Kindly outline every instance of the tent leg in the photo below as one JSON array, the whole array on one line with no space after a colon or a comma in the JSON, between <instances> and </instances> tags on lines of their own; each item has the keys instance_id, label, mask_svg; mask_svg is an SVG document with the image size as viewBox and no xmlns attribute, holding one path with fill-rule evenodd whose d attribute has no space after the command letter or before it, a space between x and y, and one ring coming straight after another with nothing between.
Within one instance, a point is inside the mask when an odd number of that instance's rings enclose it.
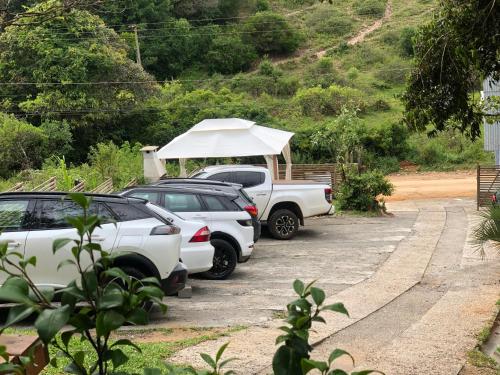
<instances>
[{"instance_id":1,"label":"tent leg","mask_svg":"<svg viewBox=\"0 0 500 375\"><path fill-rule=\"evenodd\" d=\"M277 155L273 155L272 157L273 163L273 172L272 170L273 175L273 179L275 180L279 180L279 166L278 157Z\"/></svg>"},{"instance_id":2,"label":"tent leg","mask_svg":"<svg viewBox=\"0 0 500 375\"><path fill-rule=\"evenodd\" d=\"M179 159L180 172L179 177L183 177L183 178L187 177L186 162L187 159Z\"/></svg>"}]
</instances>

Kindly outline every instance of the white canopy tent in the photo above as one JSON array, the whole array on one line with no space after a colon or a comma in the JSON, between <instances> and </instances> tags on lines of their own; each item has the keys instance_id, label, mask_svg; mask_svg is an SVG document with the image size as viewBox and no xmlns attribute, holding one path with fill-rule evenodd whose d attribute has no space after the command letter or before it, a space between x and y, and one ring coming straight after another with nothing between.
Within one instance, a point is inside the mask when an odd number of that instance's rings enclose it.
<instances>
[{"instance_id":1,"label":"white canopy tent","mask_svg":"<svg viewBox=\"0 0 500 375\"><path fill-rule=\"evenodd\" d=\"M185 163L188 158L214 158L264 155L269 169L277 179L277 155L282 153L287 164L286 173L286 178L291 180L291 154L289 142L294 133L265 127L257 125L255 122L236 118L226 119L205 119L190 129L185 133L175 138L168 144L159 150L157 155L159 159L179 159L181 170L181 177L186 175Z\"/></svg>"}]
</instances>

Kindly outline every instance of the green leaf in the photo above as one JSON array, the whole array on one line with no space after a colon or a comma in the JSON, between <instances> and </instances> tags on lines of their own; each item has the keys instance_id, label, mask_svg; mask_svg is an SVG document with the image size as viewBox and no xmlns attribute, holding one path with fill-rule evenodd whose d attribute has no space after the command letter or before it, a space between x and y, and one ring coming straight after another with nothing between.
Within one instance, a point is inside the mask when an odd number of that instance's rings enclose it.
<instances>
[{"instance_id":1,"label":"green leaf","mask_svg":"<svg viewBox=\"0 0 500 375\"><path fill-rule=\"evenodd\" d=\"M58 264L57 268L57 272L58 271L62 268L69 265L76 265L75 261L71 259L66 259L64 260Z\"/></svg>"},{"instance_id":2,"label":"green leaf","mask_svg":"<svg viewBox=\"0 0 500 375\"><path fill-rule=\"evenodd\" d=\"M62 341L64 346L67 348L72 337L75 333L74 331L66 331L61 334L61 341Z\"/></svg>"},{"instance_id":3,"label":"green leaf","mask_svg":"<svg viewBox=\"0 0 500 375\"><path fill-rule=\"evenodd\" d=\"M215 361L216 362L218 363L221 357L229 344L229 342L223 344L219 349L216 354Z\"/></svg>"},{"instance_id":4,"label":"green leaf","mask_svg":"<svg viewBox=\"0 0 500 375\"><path fill-rule=\"evenodd\" d=\"M121 349L115 349L107 352L110 354L108 354L112 362L114 369L115 369L121 366L127 362L128 362L129 358Z\"/></svg>"},{"instance_id":5,"label":"green leaf","mask_svg":"<svg viewBox=\"0 0 500 375\"><path fill-rule=\"evenodd\" d=\"M209 355L205 353L200 353L201 358L213 369L215 370L217 366L216 365L215 361Z\"/></svg>"},{"instance_id":6,"label":"green leaf","mask_svg":"<svg viewBox=\"0 0 500 375\"><path fill-rule=\"evenodd\" d=\"M129 284L130 276L129 276L121 269L117 267L113 267L104 271L103 274L111 278L117 278Z\"/></svg>"},{"instance_id":7,"label":"green leaf","mask_svg":"<svg viewBox=\"0 0 500 375\"><path fill-rule=\"evenodd\" d=\"M320 306L324 301L326 296L324 291L321 289L320 288L312 287L310 290L313 300L317 306Z\"/></svg>"},{"instance_id":8,"label":"green leaf","mask_svg":"<svg viewBox=\"0 0 500 375\"><path fill-rule=\"evenodd\" d=\"M219 364L219 369L221 369L227 365L228 363L238 360L238 358L234 357L230 358L229 358L223 361Z\"/></svg>"},{"instance_id":9,"label":"green leaf","mask_svg":"<svg viewBox=\"0 0 500 375\"><path fill-rule=\"evenodd\" d=\"M142 308L139 307L135 309L127 316L127 322L137 325L144 325L148 324L149 320L149 314Z\"/></svg>"},{"instance_id":10,"label":"green leaf","mask_svg":"<svg viewBox=\"0 0 500 375\"><path fill-rule=\"evenodd\" d=\"M87 210L88 209L90 205L91 199L86 197L84 194L80 193L69 193L67 197L70 199L85 210Z\"/></svg>"},{"instance_id":11,"label":"green leaf","mask_svg":"<svg viewBox=\"0 0 500 375\"><path fill-rule=\"evenodd\" d=\"M304 284L300 279L299 281L298 279L293 282L293 288L296 293L301 297L304 291Z\"/></svg>"},{"instance_id":12,"label":"green leaf","mask_svg":"<svg viewBox=\"0 0 500 375\"><path fill-rule=\"evenodd\" d=\"M349 375L348 373L342 370L338 369L335 369L333 370L329 372L328 371L328 375Z\"/></svg>"},{"instance_id":13,"label":"green leaf","mask_svg":"<svg viewBox=\"0 0 500 375\"><path fill-rule=\"evenodd\" d=\"M160 287L161 287L161 284L158 278L156 277L148 277L141 280L141 282L145 284L147 283L152 284L154 284Z\"/></svg>"},{"instance_id":14,"label":"green leaf","mask_svg":"<svg viewBox=\"0 0 500 375\"><path fill-rule=\"evenodd\" d=\"M127 339L120 339L116 341L110 346L112 348L118 346L129 346L135 349L137 352L142 353L142 352L139 346L138 346L131 341Z\"/></svg>"},{"instance_id":15,"label":"green leaf","mask_svg":"<svg viewBox=\"0 0 500 375\"><path fill-rule=\"evenodd\" d=\"M319 316L315 316L317 317L313 317L312 320L312 321L323 322L321 323L326 323L326 321L323 317Z\"/></svg>"},{"instance_id":16,"label":"green leaf","mask_svg":"<svg viewBox=\"0 0 500 375\"><path fill-rule=\"evenodd\" d=\"M301 361L301 365L303 374L307 374L309 372L314 369L316 369L322 372L326 371L328 368L328 364L324 362L321 362L303 358Z\"/></svg>"},{"instance_id":17,"label":"green leaf","mask_svg":"<svg viewBox=\"0 0 500 375\"><path fill-rule=\"evenodd\" d=\"M23 279L16 276L8 278L0 288L0 300L8 302L24 303L26 304L33 305L34 303L29 297L29 286L27 282Z\"/></svg>"},{"instance_id":18,"label":"green leaf","mask_svg":"<svg viewBox=\"0 0 500 375\"><path fill-rule=\"evenodd\" d=\"M18 305L17 306L11 307L9 310L7 318L5 324L1 327L2 330L6 328L27 318L37 310L32 306Z\"/></svg>"},{"instance_id":19,"label":"green leaf","mask_svg":"<svg viewBox=\"0 0 500 375\"><path fill-rule=\"evenodd\" d=\"M74 241L74 240L67 238L63 238L61 239L56 239L53 241L52 248L54 254L59 250L64 247L70 243Z\"/></svg>"},{"instance_id":20,"label":"green leaf","mask_svg":"<svg viewBox=\"0 0 500 375\"><path fill-rule=\"evenodd\" d=\"M155 286L143 286L137 290L137 292L143 294L144 296L162 298L164 297L164 295L163 291L159 288Z\"/></svg>"},{"instance_id":21,"label":"green leaf","mask_svg":"<svg viewBox=\"0 0 500 375\"><path fill-rule=\"evenodd\" d=\"M345 355L349 356L351 359L354 366L355 362L355 361L353 356L349 353L348 352L341 349L336 349L332 351L329 357L328 362L329 364L333 363L336 359Z\"/></svg>"},{"instance_id":22,"label":"green leaf","mask_svg":"<svg viewBox=\"0 0 500 375\"><path fill-rule=\"evenodd\" d=\"M102 296L98 300L98 305L100 309L108 309L121 306L124 301L123 294L123 290L118 284L112 283L107 286L104 290Z\"/></svg>"},{"instance_id":23,"label":"green leaf","mask_svg":"<svg viewBox=\"0 0 500 375\"><path fill-rule=\"evenodd\" d=\"M286 375L299 374L291 371L293 367L293 360L292 349L284 345L279 347L273 357L272 366L274 375Z\"/></svg>"},{"instance_id":24,"label":"green leaf","mask_svg":"<svg viewBox=\"0 0 500 375\"><path fill-rule=\"evenodd\" d=\"M296 323L296 327L299 329L303 328L308 322L309 324L310 317L308 316L304 316L300 318L299 318Z\"/></svg>"},{"instance_id":25,"label":"green leaf","mask_svg":"<svg viewBox=\"0 0 500 375\"><path fill-rule=\"evenodd\" d=\"M125 321L125 317L121 314L113 310L106 310L108 311L101 312L97 314L96 325L96 331L97 335L105 336L114 330L122 326Z\"/></svg>"},{"instance_id":26,"label":"green leaf","mask_svg":"<svg viewBox=\"0 0 500 375\"><path fill-rule=\"evenodd\" d=\"M277 345L283 342L284 342L289 339L289 335L281 335L277 337L275 341L275 345Z\"/></svg>"},{"instance_id":27,"label":"green leaf","mask_svg":"<svg viewBox=\"0 0 500 375\"><path fill-rule=\"evenodd\" d=\"M348 316L350 315L342 303L334 303L336 304L326 305L321 308L322 312L324 310L328 310L344 314Z\"/></svg>"},{"instance_id":28,"label":"green leaf","mask_svg":"<svg viewBox=\"0 0 500 375\"><path fill-rule=\"evenodd\" d=\"M40 338L45 344L49 343L68 321L70 317L70 306L63 306L56 309L51 310L47 309L42 311L36 320L34 324Z\"/></svg>"}]
</instances>

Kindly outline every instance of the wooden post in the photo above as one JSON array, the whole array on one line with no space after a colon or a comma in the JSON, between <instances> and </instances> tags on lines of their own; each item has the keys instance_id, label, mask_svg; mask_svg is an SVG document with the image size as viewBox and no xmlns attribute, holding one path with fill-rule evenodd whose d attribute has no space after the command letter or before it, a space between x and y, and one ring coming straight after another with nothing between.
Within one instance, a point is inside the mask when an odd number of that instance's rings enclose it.
<instances>
[{"instance_id":1,"label":"wooden post","mask_svg":"<svg viewBox=\"0 0 500 375\"><path fill-rule=\"evenodd\" d=\"M276 155L274 155L272 156L273 160L273 176L274 180L279 180L279 169L278 156Z\"/></svg>"},{"instance_id":2,"label":"wooden post","mask_svg":"<svg viewBox=\"0 0 500 375\"><path fill-rule=\"evenodd\" d=\"M478 163L477 170L477 210L479 210L480 204L480 170L481 168L479 164Z\"/></svg>"}]
</instances>

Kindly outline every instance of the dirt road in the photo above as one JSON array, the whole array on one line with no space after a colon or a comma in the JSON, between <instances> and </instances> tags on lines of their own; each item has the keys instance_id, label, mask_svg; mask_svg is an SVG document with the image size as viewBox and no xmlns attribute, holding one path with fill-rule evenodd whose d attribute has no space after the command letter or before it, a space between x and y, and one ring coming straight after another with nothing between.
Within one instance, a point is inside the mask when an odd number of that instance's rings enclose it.
<instances>
[{"instance_id":1,"label":"dirt road","mask_svg":"<svg viewBox=\"0 0 500 375\"><path fill-rule=\"evenodd\" d=\"M395 185L395 192L391 197L387 197L385 201L398 201L415 199L475 197L476 191L476 171L462 171L458 172L432 172L404 174L396 174L389 176L390 181Z\"/></svg>"}]
</instances>

